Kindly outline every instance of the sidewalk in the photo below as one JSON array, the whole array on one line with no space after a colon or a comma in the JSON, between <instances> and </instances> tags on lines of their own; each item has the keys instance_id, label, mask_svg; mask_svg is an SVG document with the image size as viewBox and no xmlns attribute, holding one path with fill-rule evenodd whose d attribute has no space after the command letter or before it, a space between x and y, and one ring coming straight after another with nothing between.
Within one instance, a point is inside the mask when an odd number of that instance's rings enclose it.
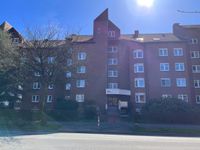
<instances>
[{"instance_id":1,"label":"sidewalk","mask_svg":"<svg viewBox=\"0 0 200 150\"><path fill-rule=\"evenodd\" d=\"M96 133L113 133L120 134L132 134L134 126L133 127L133 123L129 122L117 122L111 123L105 122L101 122L99 127L98 128L97 122L64 122L59 124L62 126L59 130L61 132L79 132Z\"/></svg>"}]
</instances>

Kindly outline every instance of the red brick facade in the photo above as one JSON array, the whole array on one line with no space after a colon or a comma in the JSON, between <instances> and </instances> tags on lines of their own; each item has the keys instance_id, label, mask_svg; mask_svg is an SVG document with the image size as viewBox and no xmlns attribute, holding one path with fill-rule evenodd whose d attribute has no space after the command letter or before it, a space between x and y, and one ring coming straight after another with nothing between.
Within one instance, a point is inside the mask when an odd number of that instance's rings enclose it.
<instances>
[{"instance_id":1,"label":"red brick facade","mask_svg":"<svg viewBox=\"0 0 200 150\"><path fill-rule=\"evenodd\" d=\"M128 107L139 112L140 107L149 100L156 98L169 97L179 98L194 104L200 104L200 29L200 25L192 26L185 26L177 24L174 24L173 29L173 33L151 34L140 34L138 30L134 34L125 35L121 34L119 28L108 19L108 10L106 10L94 20L94 31L93 35L83 36L76 36L76 40L74 40L73 58L72 63L77 64L78 72L76 68L71 74L73 80L69 80L70 77L64 78L62 83L56 84L54 89L49 91L53 98L53 102L60 97L80 101L95 101L104 110L108 110L111 108L115 108L120 109ZM32 109L33 107L31 100L34 90L30 89L31 92L26 95L26 100L23 100L31 104L27 109ZM66 91L66 83L68 88Z\"/></svg>"}]
</instances>

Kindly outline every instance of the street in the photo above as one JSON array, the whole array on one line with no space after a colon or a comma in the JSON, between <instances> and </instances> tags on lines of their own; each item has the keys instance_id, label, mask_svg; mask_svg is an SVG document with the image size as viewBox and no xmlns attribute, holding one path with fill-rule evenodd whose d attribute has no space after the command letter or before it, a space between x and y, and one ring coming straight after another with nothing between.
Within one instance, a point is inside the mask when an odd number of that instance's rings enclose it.
<instances>
[{"instance_id":1,"label":"street","mask_svg":"<svg viewBox=\"0 0 200 150\"><path fill-rule=\"evenodd\" d=\"M175 137L141 136L114 135L98 134L90 134L68 133L56 133L54 134L32 135L14 136L0 137L0 150L199 150L200 146L200 138L195 138Z\"/></svg>"}]
</instances>

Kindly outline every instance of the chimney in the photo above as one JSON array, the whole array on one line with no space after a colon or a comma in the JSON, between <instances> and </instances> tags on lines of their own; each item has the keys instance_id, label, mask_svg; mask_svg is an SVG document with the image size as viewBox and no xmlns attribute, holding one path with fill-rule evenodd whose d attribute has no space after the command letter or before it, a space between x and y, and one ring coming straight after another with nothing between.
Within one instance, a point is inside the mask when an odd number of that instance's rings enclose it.
<instances>
[{"instance_id":1,"label":"chimney","mask_svg":"<svg viewBox=\"0 0 200 150\"><path fill-rule=\"evenodd\" d=\"M139 36L139 30L135 30L134 33L133 38L138 38Z\"/></svg>"}]
</instances>

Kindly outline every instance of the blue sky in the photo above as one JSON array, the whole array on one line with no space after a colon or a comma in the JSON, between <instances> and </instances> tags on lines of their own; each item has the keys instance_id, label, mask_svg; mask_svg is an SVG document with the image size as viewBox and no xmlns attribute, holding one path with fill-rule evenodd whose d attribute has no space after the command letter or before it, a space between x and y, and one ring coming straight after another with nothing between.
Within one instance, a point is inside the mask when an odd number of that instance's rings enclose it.
<instances>
[{"instance_id":1,"label":"blue sky","mask_svg":"<svg viewBox=\"0 0 200 150\"><path fill-rule=\"evenodd\" d=\"M139 29L141 33L152 33L171 32L172 28L172 24L176 22L183 24L200 24L200 14L182 14L177 12L178 9L189 11L194 10L200 11L200 0L154 0L154 4L153 7L149 8L142 7L137 5L136 0L7 0L1 2L0 17L0 22L7 21L12 25L18 30L23 33L26 27L44 25L49 23L57 24L61 27L68 31L73 32L77 32L80 30L82 34L92 34L93 21L101 12L107 8L109 8L109 16L112 21L121 29L122 33L133 33L135 29Z\"/></svg>"}]
</instances>

